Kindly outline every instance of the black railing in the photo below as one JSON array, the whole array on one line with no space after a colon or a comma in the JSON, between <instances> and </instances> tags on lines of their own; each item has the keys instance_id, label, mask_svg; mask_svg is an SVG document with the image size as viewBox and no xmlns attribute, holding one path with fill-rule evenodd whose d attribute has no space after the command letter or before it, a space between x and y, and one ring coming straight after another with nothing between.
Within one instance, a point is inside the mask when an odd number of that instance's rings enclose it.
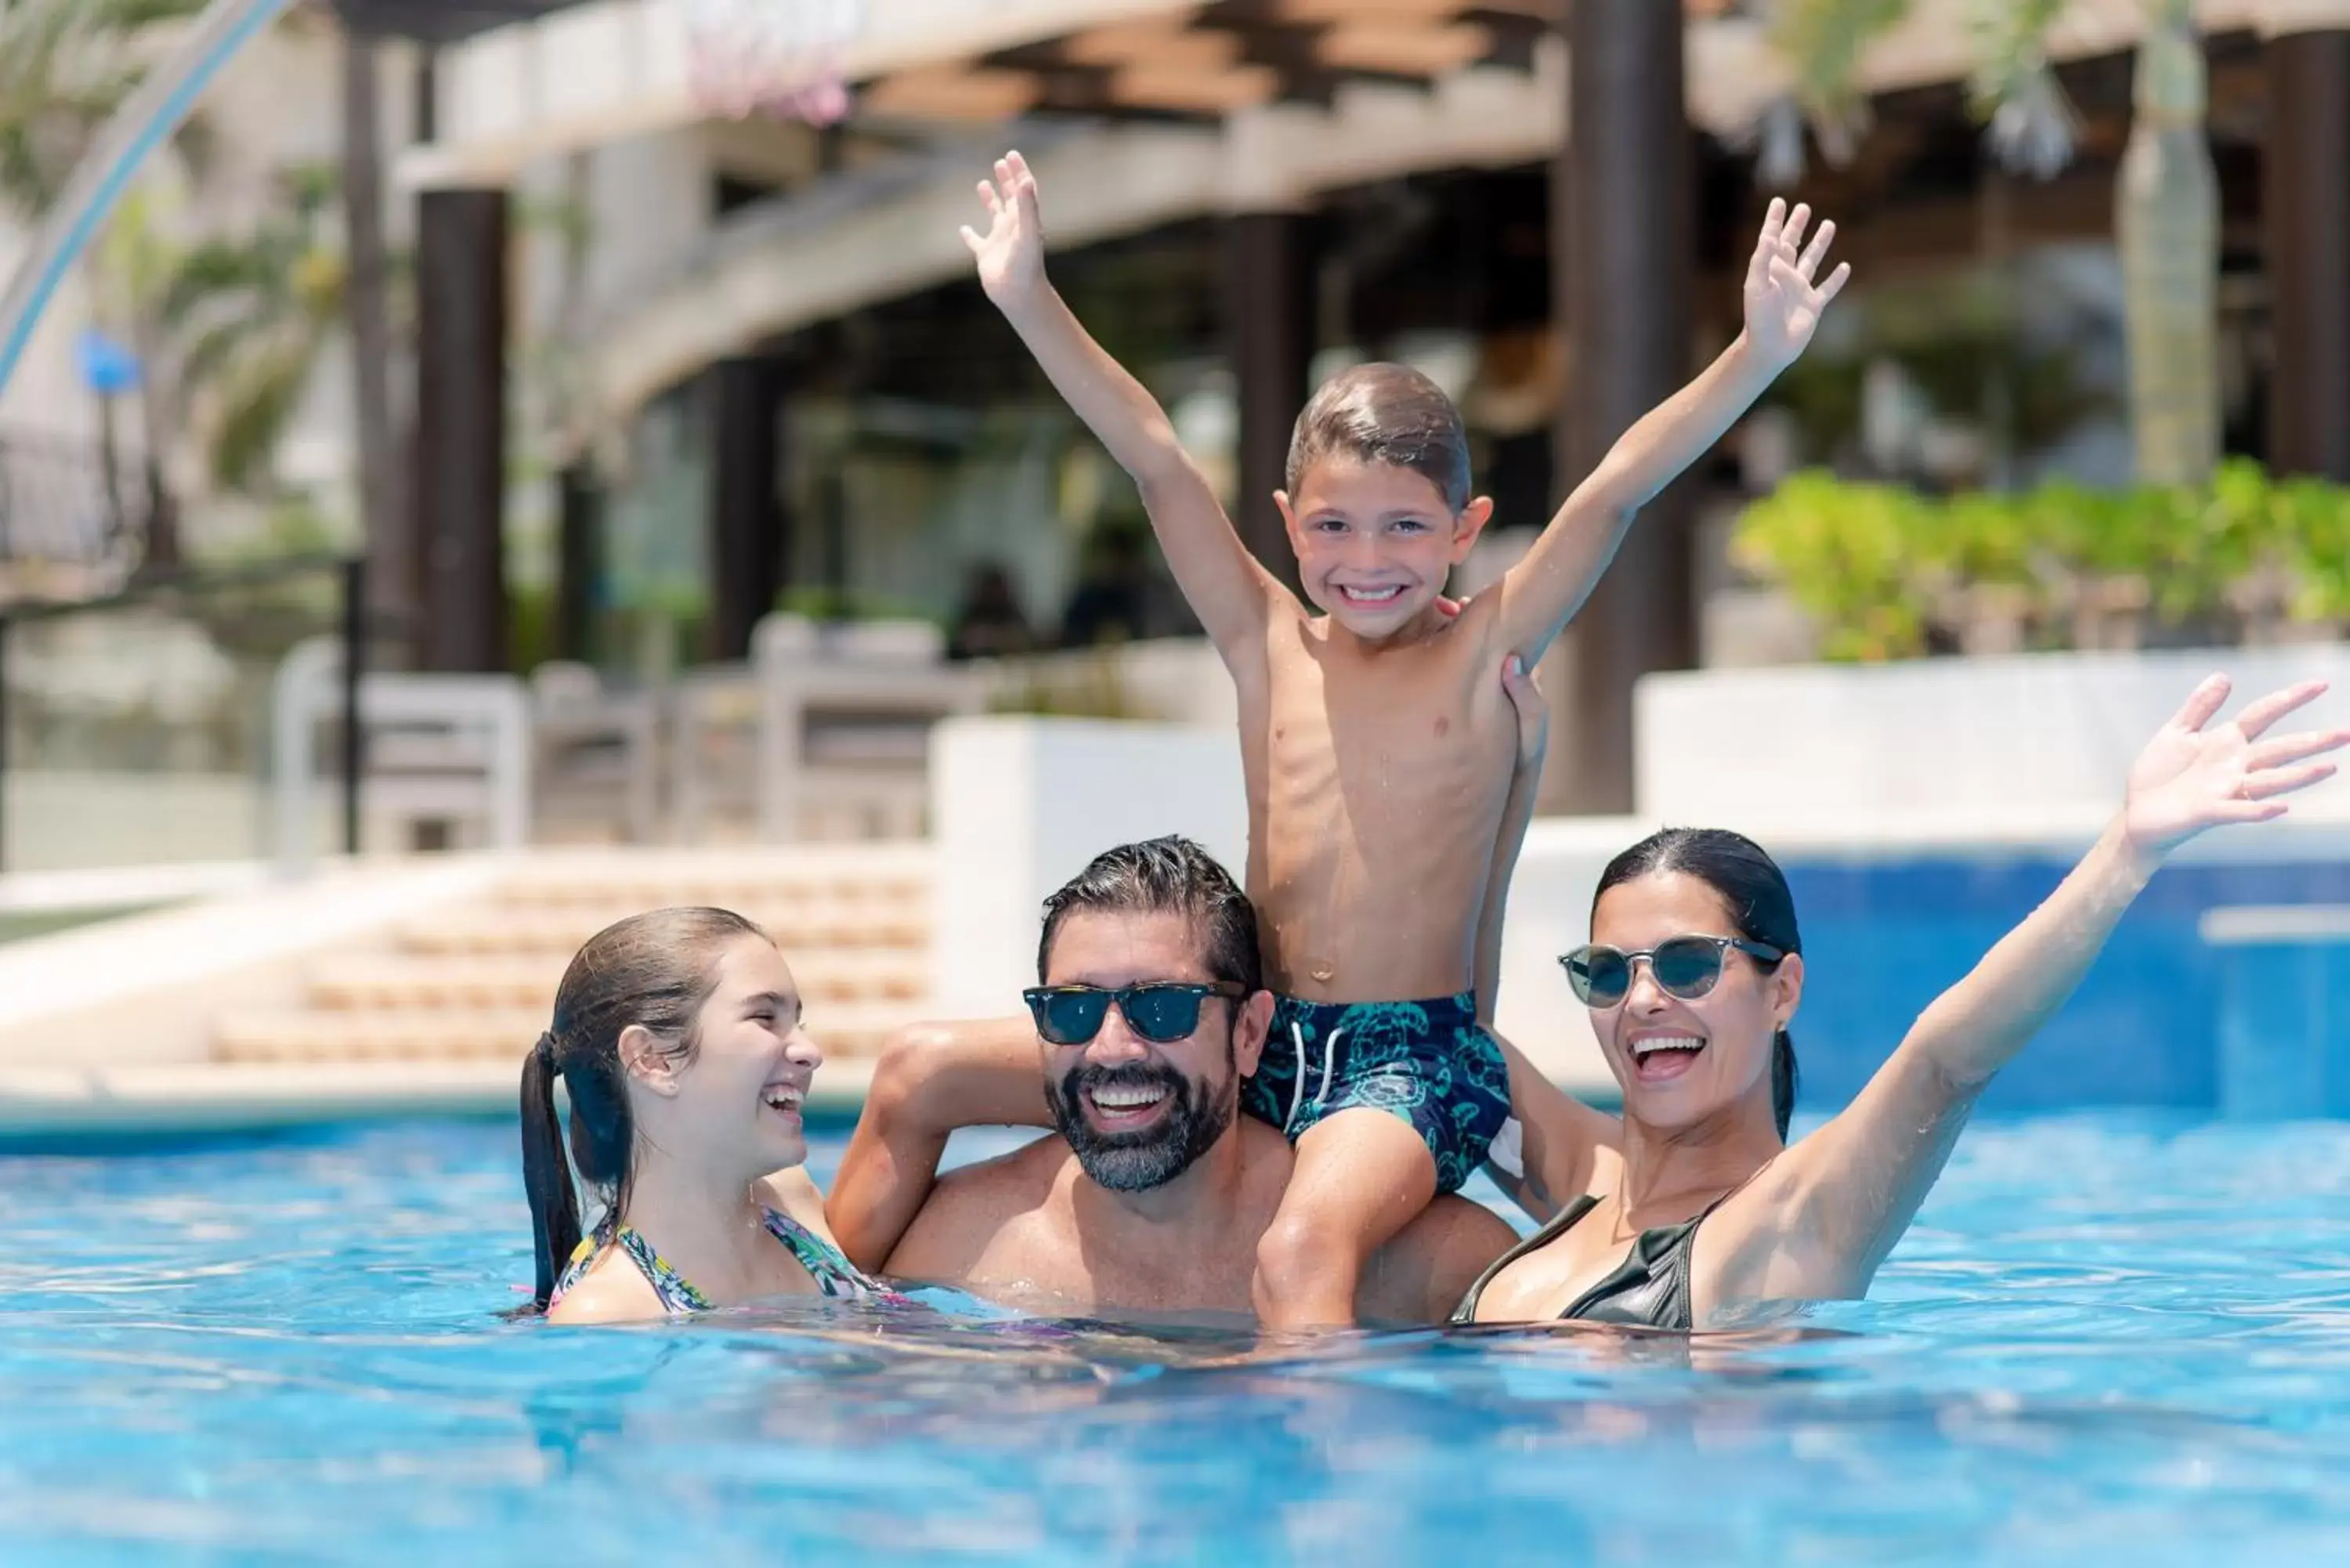
<instances>
[{"instance_id":1,"label":"black railing","mask_svg":"<svg viewBox=\"0 0 2350 1568\"><path fill-rule=\"evenodd\" d=\"M0 870L11 864L6 833L11 769L23 770L31 752L74 767L135 776L187 772L264 776L268 751L270 694L277 667L296 644L329 633L341 642L339 748L341 766L340 835L347 854L359 849L364 760L359 695L367 653L365 562L339 556L301 556L230 569L145 574L120 591L93 598L0 604ZM141 631L160 636L147 672L168 689L172 662L209 663L215 674L211 691L192 699L181 694L167 711L78 690L60 672L76 650L98 647L114 675L140 664L134 646ZM105 632L94 638L70 635L94 620ZM257 815L252 854L265 854Z\"/></svg>"},{"instance_id":2,"label":"black railing","mask_svg":"<svg viewBox=\"0 0 2350 1568\"><path fill-rule=\"evenodd\" d=\"M53 566L71 575L69 584L59 584L68 594L104 594L126 580L145 555L157 509L163 498L150 465L109 454L105 443L18 431L0 431L0 570ZM45 583L37 587L0 584L0 592L57 591Z\"/></svg>"}]
</instances>

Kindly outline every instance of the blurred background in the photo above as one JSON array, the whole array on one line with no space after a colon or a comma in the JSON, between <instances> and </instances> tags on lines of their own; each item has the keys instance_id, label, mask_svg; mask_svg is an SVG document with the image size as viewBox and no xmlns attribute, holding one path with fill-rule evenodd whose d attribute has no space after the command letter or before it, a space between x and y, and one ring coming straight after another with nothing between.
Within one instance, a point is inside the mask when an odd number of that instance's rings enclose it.
<instances>
[{"instance_id":1,"label":"blurred background","mask_svg":"<svg viewBox=\"0 0 2350 1568\"><path fill-rule=\"evenodd\" d=\"M2334 668L2350 592L2350 0L14 0L0 8L0 265L12 270L0 402L0 919L23 934L130 909L536 850L598 910L693 891L711 866L766 866L768 906L862 897L861 845L904 874L839 994L873 1006L868 1039L910 1008L997 995L1010 958L958 976L944 930L974 917L1019 931L1084 835L1184 825L1238 855L1222 807L1190 818L1230 745L1230 689L1167 575L1131 485L1071 418L977 288L957 234L993 158L1017 144L1041 174L1055 280L1096 334L1161 398L1265 563L1291 571L1273 503L1295 413L1321 377L1368 358L1418 365L1461 400L1497 525L1454 586L1489 584L1613 440L1736 334L1742 266L1774 194L1833 216L1856 276L1805 360L1645 518L1544 672L1558 723L1542 803L1574 867L1639 817L1702 815L1830 848L2074 842L2189 675L2221 659L2280 675ZM508 1061L577 912L515 970L377 966L327 998L486 1007L483 1050ZM1157 763L1125 816L1014 780L1114 777L1140 723L1203 739L1200 771ZM1043 748L1100 733L1109 772L943 743L1022 715ZM2235 902L2331 898L2344 857L2295 840L2293 874ZM944 801L966 805L977 859L950 846ZM452 1049L448 1012L396 1050ZM490 916L476 944L530 945Z\"/></svg>"}]
</instances>

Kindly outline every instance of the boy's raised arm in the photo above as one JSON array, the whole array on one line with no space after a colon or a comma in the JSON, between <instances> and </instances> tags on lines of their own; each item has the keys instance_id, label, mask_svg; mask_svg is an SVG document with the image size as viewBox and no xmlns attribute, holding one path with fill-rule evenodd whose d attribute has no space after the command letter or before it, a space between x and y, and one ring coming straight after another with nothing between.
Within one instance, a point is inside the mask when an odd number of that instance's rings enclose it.
<instances>
[{"instance_id":1,"label":"boy's raised arm","mask_svg":"<svg viewBox=\"0 0 2350 1568\"><path fill-rule=\"evenodd\" d=\"M1534 664L1581 606L1605 570L1638 512L1712 446L1809 344L1822 315L1849 277L1849 265L1841 265L1822 283L1814 282L1836 233L1834 223L1823 223L1808 247L1798 252L1812 214L1805 205L1788 213L1784 201L1773 200L1744 281L1744 329L1738 340L1689 385L1635 424L1569 497L1523 561L1507 575L1502 586L1503 643Z\"/></svg>"},{"instance_id":2,"label":"boy's raised arm","mask_svg":"<svg viewBox=\"0 0 2350 1568\"><path fill-rule=\"evenodd\" d=\"M1149 391L1093 340L1045 277L1036 181L1019 153L1014 151L995 164L995 178L978 186L991 220L987 234L962 230L989 297L1005 316L1061 395L1137 483L1156 535L1178 584L1229 667L1241 649L1260 642L1273 597L1284 591L1244 547L1209 483L1180 444L1170 421Z\"/></svg>"}]
</instances>

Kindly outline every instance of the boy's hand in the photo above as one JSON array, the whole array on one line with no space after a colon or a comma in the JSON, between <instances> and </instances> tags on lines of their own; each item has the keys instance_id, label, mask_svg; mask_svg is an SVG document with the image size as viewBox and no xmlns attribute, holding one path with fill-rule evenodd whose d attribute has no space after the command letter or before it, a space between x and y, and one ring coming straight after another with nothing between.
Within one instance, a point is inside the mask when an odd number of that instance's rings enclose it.
<instances>
[{"instance_id":1,"label":"boy's hand","mask_svg":"<svg viewBox=\"0 0 2350 1568\"><path fill-rule=\"evenodd\" d=\"M1044 240L1035 179L1021 154L1014 150L994 164L994 180L979 182L978 192L992 221L985 236L964 225L961 236L974 255L983 289L999 309L1010 309L1040 293L1045 286Z\"/></svg>"},{"instance_id":2,"label":"boy's hand","mask_svg":"<svg viewBox=\"0 0 2350 1568\"><path fill-rule=\"evenodd\" d=\"M1823 222L1807 249L1798 251L1813 216L1808 205L1797 205L1790 215L1783 199L1773 200L1745 279L1743 293L1745 334L1748 346L1775 373L1794 362L1808 347L1827 305L1838 295L1850 276L1850 264L1840 264L1822 285L1814 283L1836 233L1834 222Z\"/></svg>"}]
</instances>

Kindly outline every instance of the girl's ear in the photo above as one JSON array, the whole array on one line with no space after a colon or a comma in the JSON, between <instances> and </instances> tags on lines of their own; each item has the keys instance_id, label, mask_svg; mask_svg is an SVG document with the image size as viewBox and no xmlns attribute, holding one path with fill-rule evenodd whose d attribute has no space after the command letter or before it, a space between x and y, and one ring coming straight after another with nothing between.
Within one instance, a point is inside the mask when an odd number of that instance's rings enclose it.
<instances>
[{"instance_id":1,"label":"girl's ear","mask_svg":"<svg viewBox=\"0 0 2350 1568\"><path fill-rule=\"evenodd\" d=\"M660 1044L651 1031L638 1023L625 1027L618 1042L618 1053L624 1071L629 1078L653 1093L672 1098L679 1091L676 1058L660 1048Z\"/></svg>"}]
</instances>

